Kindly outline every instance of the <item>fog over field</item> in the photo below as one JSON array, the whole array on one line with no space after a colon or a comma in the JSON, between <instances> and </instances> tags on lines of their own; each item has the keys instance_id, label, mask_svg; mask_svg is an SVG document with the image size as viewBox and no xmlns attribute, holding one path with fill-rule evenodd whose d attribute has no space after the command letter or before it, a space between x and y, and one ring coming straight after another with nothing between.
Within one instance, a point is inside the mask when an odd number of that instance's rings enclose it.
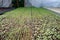
<instances>
[{"instance_id":1,"label":"fog over field","mask_svg":"<svg viewBox=\"0 0 60 40\"><path fill-rule=\"evenodd\" d=\"M27 5L27 7L31 5L35 7L43 7L41 6L46 7L60 7L60 0L26 0L27 3L24 5ZM12 0L2 0L4 1L0 0L0 7L7 7L11 6Z\"/></svg>"},{"instance_id":2,"label":"fog over field","mask_svg":"<svg viewBox=\"0 0 60 40\"><path fill-rule=\"evenodd\" d=\"M60 7L60 0L29 0L29 2L30 2L32 6L39 7L43 6L44 7Z\"/></svg>"}]
</instances>

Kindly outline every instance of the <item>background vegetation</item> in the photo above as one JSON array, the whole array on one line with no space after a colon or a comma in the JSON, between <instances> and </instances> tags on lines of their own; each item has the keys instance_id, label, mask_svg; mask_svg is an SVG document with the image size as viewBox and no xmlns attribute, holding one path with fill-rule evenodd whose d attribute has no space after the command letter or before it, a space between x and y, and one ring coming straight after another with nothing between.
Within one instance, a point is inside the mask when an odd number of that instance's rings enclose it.
<instances>
[{"instance_id":1,"label":"background vegetation","mask_svg":"<svg viewBox=\"0 0 60 40\"><path fill-rule=\"evenodd\" d=\"M24 7L24 0L12 0L13 7Z\"/></svg>"}]
</instances>

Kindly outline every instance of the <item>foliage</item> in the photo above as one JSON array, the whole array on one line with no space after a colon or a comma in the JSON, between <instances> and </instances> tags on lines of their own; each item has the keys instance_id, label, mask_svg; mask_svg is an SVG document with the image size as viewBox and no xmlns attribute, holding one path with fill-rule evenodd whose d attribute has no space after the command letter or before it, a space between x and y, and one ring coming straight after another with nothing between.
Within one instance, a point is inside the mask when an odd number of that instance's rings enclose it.
<instances>
[{"instance_id":1,"label":"foliage","mask_svg":"<svg viewBox=\"0 0 60 40\"><path fill-rule=\"evenodd\" d=\"M14 7L24 7L24 0L12 0L13 6Z\"/></svg>"}]
</instances>

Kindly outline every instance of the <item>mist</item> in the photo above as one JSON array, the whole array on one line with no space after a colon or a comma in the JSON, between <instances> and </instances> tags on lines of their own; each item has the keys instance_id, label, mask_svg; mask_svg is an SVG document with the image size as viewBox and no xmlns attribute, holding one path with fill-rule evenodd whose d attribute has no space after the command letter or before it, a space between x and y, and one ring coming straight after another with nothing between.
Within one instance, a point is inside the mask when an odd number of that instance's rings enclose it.
<instances>
[{"instance_id":1,"label":"mist","mask_svg":"<svg viewBox=\"0 0 60 40\"><path fill-rule=\"evenodd\" d=\"M60 7L60 0L29 0L29 2L30 2L32 6L37 7Z\"/></svg>"}]
</instances>

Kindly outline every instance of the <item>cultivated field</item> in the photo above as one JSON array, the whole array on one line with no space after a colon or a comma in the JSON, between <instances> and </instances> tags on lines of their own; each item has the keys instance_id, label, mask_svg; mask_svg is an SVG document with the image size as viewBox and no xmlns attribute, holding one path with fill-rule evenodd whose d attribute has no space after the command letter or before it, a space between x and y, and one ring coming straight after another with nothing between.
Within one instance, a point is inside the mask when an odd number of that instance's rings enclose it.
<instances>
[{"instance_id":1,"label":"cultivated field","mask_svg":"<svg viewBox=\"0 0 60 40\"><path fill-rule=\"evenodd\" d=\"M32 10L31 12L31 8L18 8L9 12L4 13L6 14L0 15L0 40L60 40L60 17L59 16L54 14L54 13L43 8L32 8Z\"/></svg>"}]
</instances>

